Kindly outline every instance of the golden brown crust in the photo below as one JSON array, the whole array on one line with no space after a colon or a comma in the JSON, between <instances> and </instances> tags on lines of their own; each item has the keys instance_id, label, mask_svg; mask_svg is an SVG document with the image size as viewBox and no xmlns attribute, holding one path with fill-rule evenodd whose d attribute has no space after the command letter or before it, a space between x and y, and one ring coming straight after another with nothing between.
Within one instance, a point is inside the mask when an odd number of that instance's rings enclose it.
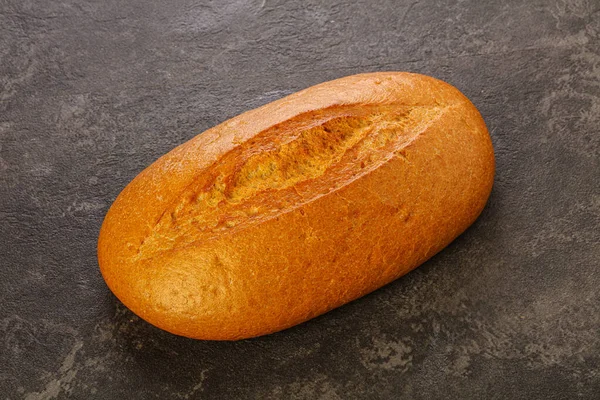
<instances>
[{"instance_id":1,"label":"golden brown crust","mask_svg":"<svg viewBox=\"0 0 600 400\"><path fill-rule=\"evenodd\" d=\"M388 72L356 75L317 85L236 117L204 132L157 160L126 187L109 210L100 233L98 254L101 271L109 287L125 305L154 325L177 334L202 339L231 340L262 335L290 327L357 298L401 276L434 255L468 227L482 211L491 190L494 171L493 149L485 124L475 107L454 87L430 77L411 73Z\"/></svg>"}]
</instances>

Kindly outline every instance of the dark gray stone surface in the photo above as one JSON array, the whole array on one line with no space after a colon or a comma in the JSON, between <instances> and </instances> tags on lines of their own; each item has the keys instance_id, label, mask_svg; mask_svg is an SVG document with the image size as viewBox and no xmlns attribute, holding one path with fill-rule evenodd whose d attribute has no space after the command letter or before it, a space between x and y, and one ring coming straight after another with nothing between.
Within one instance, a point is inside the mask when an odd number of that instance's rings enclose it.
<instances>
[{"instance_id":1,"label":"dark gray stone surface","mask_svg":"<svg viewBox=\"0 0 600 400\"><path fill-rule=\"evenodd\" d=\"M474 0L372 1L172 0L164 1L0 0L0 399L465 399L598 399L600 395L600 162L600 2L593 0L482 1ZM102 218L119 191L142 169L168 150L221 121L310 85L349 74L380 70L408 70L437 76L459 87L480 109L492 134L497 156L497 176L491 200L478 222L445 250L409 275L366 297L295 328L266 337L232 343L195 341L167 334L137 318L111 295L98 272L95 245Z\"/></svg>"}]
</instances>

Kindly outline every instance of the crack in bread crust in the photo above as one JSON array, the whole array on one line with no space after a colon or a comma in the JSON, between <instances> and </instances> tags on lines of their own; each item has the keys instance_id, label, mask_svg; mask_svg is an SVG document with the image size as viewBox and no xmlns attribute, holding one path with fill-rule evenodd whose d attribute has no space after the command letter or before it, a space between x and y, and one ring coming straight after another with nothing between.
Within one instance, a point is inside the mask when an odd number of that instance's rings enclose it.
<instances>
[{"instance_id":1,"label":"crack in bread crust","mask_svg":"<svg viewBox=\"0 0 600 400\"><path fill-rule=\"evenodd\" d=\"M164 212L151 231L142 241L135 258L139 260L152 258L160 253L186 247L200 240L206 241L235 232L276 217L337 190L384 164L397 152L408 145L443 115L448 106L409 106L388 104L369 106L337 106L302 114L261 132L222 156L195 179Z\"/></svg>"}]
</instances>

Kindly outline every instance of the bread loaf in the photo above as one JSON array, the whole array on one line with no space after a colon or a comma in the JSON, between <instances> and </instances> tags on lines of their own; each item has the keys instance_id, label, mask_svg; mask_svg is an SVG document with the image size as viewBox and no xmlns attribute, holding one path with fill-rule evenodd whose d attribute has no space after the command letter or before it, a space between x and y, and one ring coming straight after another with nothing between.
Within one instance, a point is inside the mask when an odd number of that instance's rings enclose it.
<instances>
[{"instance_id":1,"label":"bread loaf","mask_svg":"<svg viewBox=\"0 0 600 400\"><path fill-rule=\"evenodd\" d=\"M470 101L451 85L427 76L396 71L355 75L320 84L240 115L202 133L158 159L135 178L114 201L101 228L98 247L99 266L110 289L128 307L145 320L172 333L198 339L233 340L272 333L300 323L360 297L402 276L441 250L473 223L484 207L492 187L494 171L493 149L484 121Z\"/></svg>"}]
</instances>

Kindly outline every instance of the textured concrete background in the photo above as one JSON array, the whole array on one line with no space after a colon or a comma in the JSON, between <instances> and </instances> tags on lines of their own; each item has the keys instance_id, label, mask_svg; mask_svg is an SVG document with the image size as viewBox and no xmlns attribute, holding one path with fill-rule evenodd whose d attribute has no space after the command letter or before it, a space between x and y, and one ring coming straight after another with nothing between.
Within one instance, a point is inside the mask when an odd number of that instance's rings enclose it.
<instances>
[{"instance_id":1,"label":"textured concrete background","mask_svg":"<svg viewBox=\"0 0 600 400\"><path fill-rule=\"evenodd\" d=\"M600 2L593 0L484 1L474 0L370 1L180 0L158 1L0 0L0 399L155 399L508 399L598 399L600 391L600 188ZM497 176L491 201L478 222L438 256L407 276L366 297L295 328L263 338L232 343L194 341L164 333L138 319L112 296L98 272L95 245L102 218L119 191L142 169L168 150L210 127L237 114L316 83L354 73L378 70L408 70L434 75L459 87L480 109L493 136L497 159Z\"/></svg>"}]
</instances>

